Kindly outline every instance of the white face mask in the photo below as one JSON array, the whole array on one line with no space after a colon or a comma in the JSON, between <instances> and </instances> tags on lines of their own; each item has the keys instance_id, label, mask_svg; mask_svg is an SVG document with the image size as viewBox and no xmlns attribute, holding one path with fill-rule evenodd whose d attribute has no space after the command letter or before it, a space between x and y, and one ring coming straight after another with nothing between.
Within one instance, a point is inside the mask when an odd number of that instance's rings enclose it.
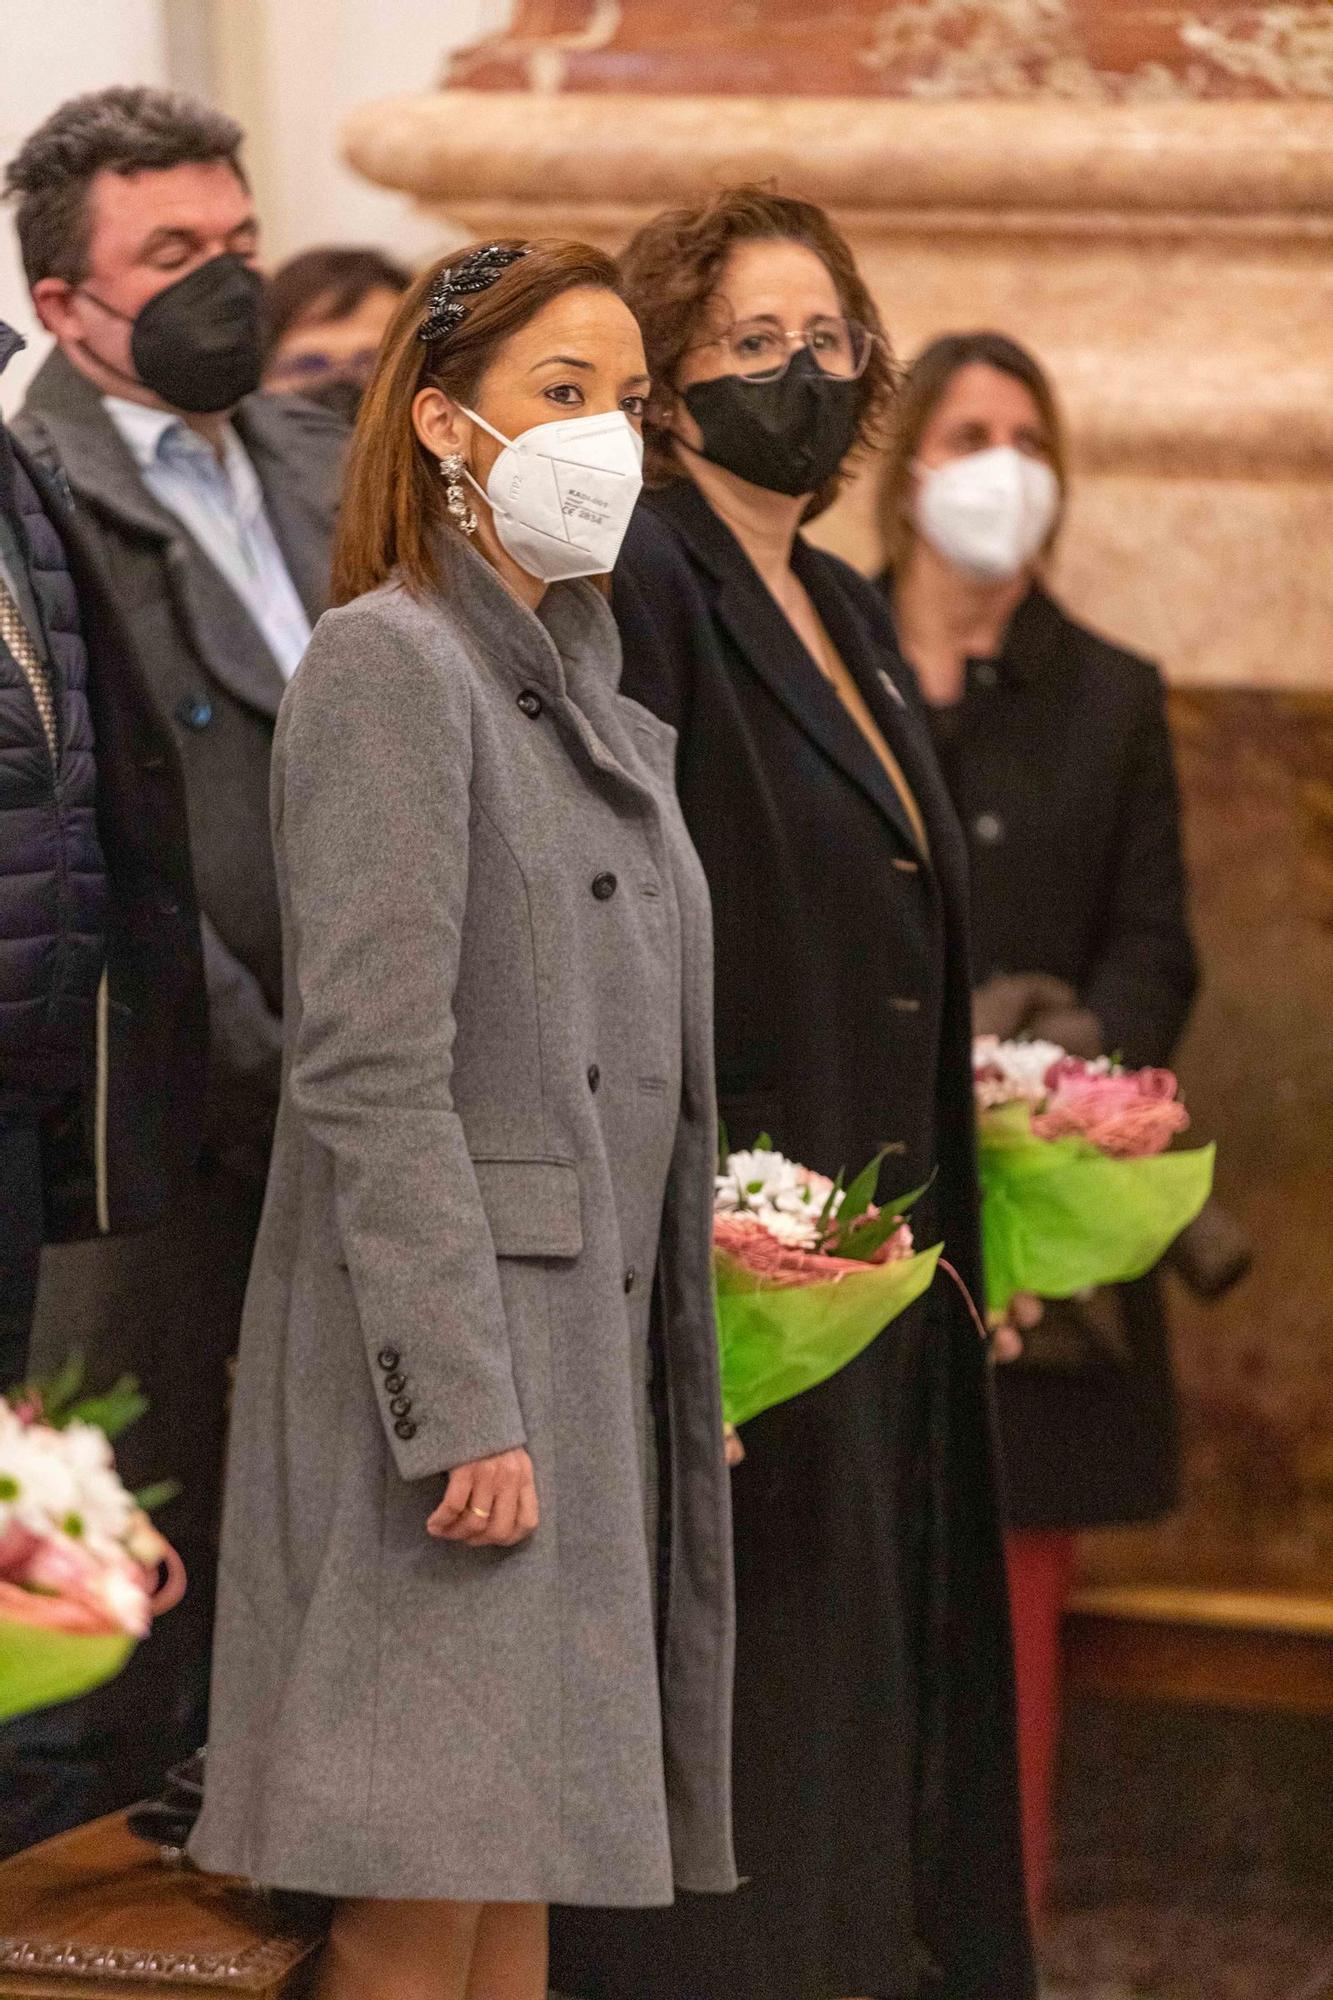
<instances>
[{"instance_id":1,"label":"white face mask","mask_svg":"<svg viewBox=\"0 0 1333 2000\"><path fill-rule=\"evenodd\" d=\"M998 582L1014 579L1044 546L1055 523L1060 505L1060 485L1050 466L1009 446L1001 446L954 459L936 468L920 467L913 517L918 528L939 554L975 579Z\"/></svg>"},{"instance_id":2,"label":"white face mask","mask_svg":"<svg viewBox=\"0 0 1333 2000\"><path fill-rule=\"evenodd\" d=\"M510 441L472 410L465 412L504 447L488 473L484 497L491 507L497 538L510 556L528 573L547 583L610 572L614 564L642 486L643 442L623 411L590 415L536 425ZM468 480L479 494L483 491L469 472Z\"/></svg>"}]
</instances>

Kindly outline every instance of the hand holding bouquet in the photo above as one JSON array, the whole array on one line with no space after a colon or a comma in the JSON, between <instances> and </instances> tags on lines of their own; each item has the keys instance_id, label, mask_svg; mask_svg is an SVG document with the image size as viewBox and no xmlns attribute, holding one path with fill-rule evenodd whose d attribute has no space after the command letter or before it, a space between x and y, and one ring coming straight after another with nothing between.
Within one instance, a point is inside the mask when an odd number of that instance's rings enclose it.
<instances>
[{"instance_id":1,"label":"hand holding bouquet","mask_svg":"<svg viewBox=\"0 0 1333 2000\"><path fill-rule=\"evenodd\" d=\"M82 1371L74 1363L50 1389L21 1388L0 1400L0 1721L86 1693L121 1670L154 1618L179 1600L185 1587L181 1561L150 1521L146 1505L168 1494L132 1496L115 1472L110 1436L142 1412L143 1402L128 1379L107 1396L76 1401Z\"/></svg>"},{"instance_id":2,"label":"hand holding bouquet","mask_svg":"<svg viewBox=\"0 0 1333 2000\"><path fill-rule=\"evenodd\" d=\"M1159 1069L1131 1071L1105 1060L1084 1063L1052 1043L1011 1041L981 1035L974 1044L974 1078L978 1115L987 1296L991 1310L1004 1312L1017 1292L1062 1299L1103 1284L1127 1282L1148 1272L1203 1206L1211 1190L1214 1147L1167 1152L1172 1140L1190 1124L1173 1073Z\"/></svg>"},{"instance_id":3,"label":"hand holding bouquet","mask_svg":"<svg viewBox=\"0 0 1333 2000\"><path fill-rule=\"evenodd\" d=\"M877 1157L847 1188L783 1157L764 1136L752 1152L724 1153L715 1188L714 1265L725 1419L735 1425L824 1381L854 1359L895 1318L930 1287L941 1247L918 1253L904 1215L922 1191L880 1209L873 1200L881 1162Z\"/></svg>"}]
</instances>

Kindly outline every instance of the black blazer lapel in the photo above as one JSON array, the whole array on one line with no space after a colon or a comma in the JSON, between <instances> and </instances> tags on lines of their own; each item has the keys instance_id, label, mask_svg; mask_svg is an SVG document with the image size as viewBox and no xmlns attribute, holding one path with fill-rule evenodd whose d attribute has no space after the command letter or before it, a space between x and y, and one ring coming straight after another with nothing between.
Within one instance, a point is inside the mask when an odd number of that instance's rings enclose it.
<instances>
[{"instance_id":1,"label":"black blazer lapel","mask_svg":"<svg viewBox=\"0 0 1333 2000\"><path fill-rule=\"evenodd\" d=\"M902 801L882 765L733 536L688 479L653 494L648 502L670 516L717 582L716 610L738 650L807 736L881 810L912 853L920 855L917 839ZM822 620L826 618L830 636L842 652L850 630L846 615L813 573L801 575ZM854 634L857 654L865 652L864 629L858 626ZM844 661L855 675L858 662L843 652ZM897 755L893 732L884 732Z\"/></svg>"}]
</instances>

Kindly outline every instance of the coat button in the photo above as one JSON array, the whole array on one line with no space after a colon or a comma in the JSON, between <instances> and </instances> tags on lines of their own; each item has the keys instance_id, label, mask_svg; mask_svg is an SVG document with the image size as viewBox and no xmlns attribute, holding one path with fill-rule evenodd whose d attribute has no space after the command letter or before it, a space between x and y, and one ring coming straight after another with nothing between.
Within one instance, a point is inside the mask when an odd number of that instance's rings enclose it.
<instances>
[{"instance_id":1,"label":"coat button","mask_svg":"<svg viewBox=\"0 0 1333 2000\"><path fill-rule=\"evenodd\" d=\"M530 719L536 719L542 715L544 706L541 698L534 690L524 689L517 698L517 704L521 712Z\"/></svg>"},{"instance_id":2,"label":"coat button","mask_svg":"<svg viewBox=\"0 0 1333 2000\"><path fill-rule=\"evenodd\" d=\"M889 1003L893 1010L901 1014L915 1014L919 1012L922 1004L919 998L904 996L891 996Z\"/></svg>"},{"instance_id":3,"label":"coat button","mask_svg":"<svg viewBox=\"0 0 1333 2000\"><path fill-rule=\"evenodd\" d=\"M599 1090L601 1078L601 1072L598 1064L594 1063L587 1068L587 1080L590 1090L595 1093Z\"/></svg>"},{"instance_id":4,"label":"coat button","mask_svg":"<svg viewBox=\"0 0 1333 2000\"><path fill-rule=\"evenodd\" d=\"M390 1405L390 1412L396 1417L404 1417L411 1411L413 1401L405 1396L395 1396Z\"/></svg>"},{"instance_id":5,"label":"coat button","mask_svg":"<svg viewBox=\"0 0 1333 2000\"><path fill-rule=\"evenodd\" d=\"M635 1267L630 1267L624 1272L623 1287L626 1294L630 1294L634 1289L637 1278L637 1273Z\"/></svg>"},{"instance_id":6,"label":"coat button","mask_svg":"<svg viewBox=\"0 0 1333 2000\"><path fill-rule=\"evenodd\" d=\"M594 878L591 886L594 897L600 901L608 901L616 892L619 883L614 873L605 872L599 874Z\"/></svg>"},{"instance_id":7,"label":"coat button","mask_svg":"<svg viewBox=\"0 0 1333 2000\"><path fill-rule=\"evenodd\" d=\"M400 1439L409 1440L417 1434L418 1427L410 1418L402 1417L394 1424L395 1433Z\"/></svg>"},{"instance_id":8,"label":"coat button","mask_svg":"<svg viewBox=\"0 0 1333 2000\"><path fill-rule=\"evenodd\" d=\"M1003 839L1005 830L1003 820L994 812L982 812L975 821L973 829L977 839L986 845L996 845Z\"/></svg>"},{"instance_id":9,"label":"coat button","mask_svg":"<svg viewBox=\"0 0 1333 2000\"><path fill-rule=\"evenodd\" d=\"M385 1381L386 1392L391 1395L398 1395L406 1387L406 1379L404 1375L398 1372L387 1374Z\"/></svg>"},{"instance_id":10,"label":"coat button","mask_svg":"<svg viewBox=\"0 0 1333 2000\"><path fill-rule=\"evenodd\" d=\"M390 1371L396 1369L399 1364L400 1357L397 1351L389 1347L385 1347L378 1352L377 1363L383 1371Z\"/></svg>"},{"instance_id":11,"label":"coat button","mask_svg":"<svg viewBox=\"0 0 1333 2000\"><path fill-rule=\"evenodd\" d=\"M977 665L975 671L975 678L980 686L987 689L992 689L998 684L998 672L995 663L990 660L982 660Z\"/></svg>"},{"instance_id":12,"label":"coat button","mask_svg":"<svg viewBox=\"0 0 1333 2000\"><path fill-rule=\"evenodd\" d=\"M197 731L205 729L213 721L213 708L207 697L201 694L188 694L176 705L175 714L177 719L184 727Z\"/></svg>"}]
</instances>

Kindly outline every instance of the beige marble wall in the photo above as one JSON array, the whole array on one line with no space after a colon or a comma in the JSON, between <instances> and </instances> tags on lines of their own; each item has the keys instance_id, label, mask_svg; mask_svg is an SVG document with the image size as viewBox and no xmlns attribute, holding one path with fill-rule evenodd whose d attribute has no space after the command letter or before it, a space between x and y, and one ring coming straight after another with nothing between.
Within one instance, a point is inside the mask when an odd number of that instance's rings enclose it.
<instances>
[{"instance_id":1,"label":"beige marble wall","mask_svg":"<svg viewBox=\"0 0 1333 2000\"><path fill-rule=\"evenodd\" d=\"M613 247L656 208L734 179L764 178L828 204L848 227L904 357L938 331L991 323L1030 343L1052 369L1070 414L1079 482L1058 576L1074 607L1164 662L1177 682L1308 687L1333 684L1333 560L1326 557L1333 495L1333 102L1241 103L918 102L830 98L666 97L453 90L366 108L345 133L350 158L371 178L406 191L429 210L478 232L587 234ZM818 529L819 537L866 566L878 555L873 472Z\"/></svg>"}]
</instances>

